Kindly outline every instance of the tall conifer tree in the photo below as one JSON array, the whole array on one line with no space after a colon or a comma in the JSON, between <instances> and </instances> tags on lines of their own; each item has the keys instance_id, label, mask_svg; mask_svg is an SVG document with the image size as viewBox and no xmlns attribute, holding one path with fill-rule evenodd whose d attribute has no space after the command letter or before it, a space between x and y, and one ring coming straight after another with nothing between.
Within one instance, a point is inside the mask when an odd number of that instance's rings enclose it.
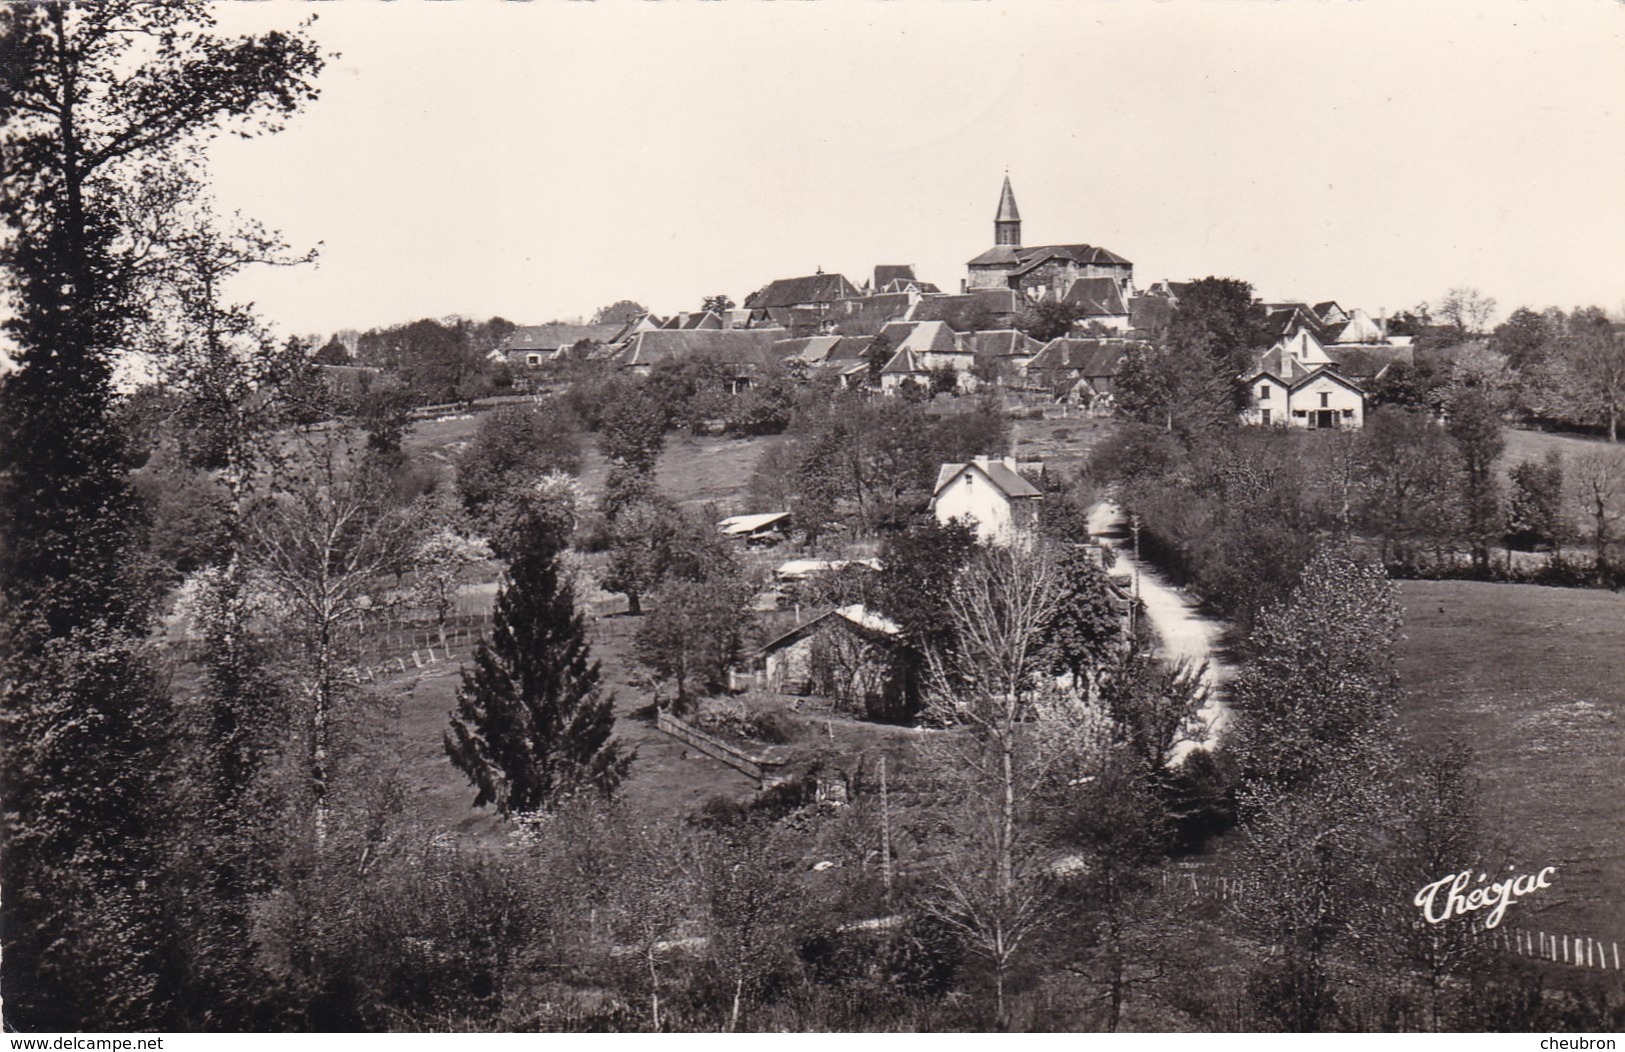
<instances>
[{"instance_id":1,"label":"tall conifer tree","mask_svg":"<svg viewBox=\"0 0 1625 1052\"><path fill-rule=\"evenodd\" d=\"M467 671L444 743L451 759L477 789L474 806L494 805L503 816L550 809L566 798L589 789L609 794L621 783L633 759L613 737L612 698L601 693L599 664L592 659L572 586L558 563L562 545L557 527L538 516L519 533L506 585L498 594L491 636L476 649L474 669Z\"/></svg>"}]
</instances>

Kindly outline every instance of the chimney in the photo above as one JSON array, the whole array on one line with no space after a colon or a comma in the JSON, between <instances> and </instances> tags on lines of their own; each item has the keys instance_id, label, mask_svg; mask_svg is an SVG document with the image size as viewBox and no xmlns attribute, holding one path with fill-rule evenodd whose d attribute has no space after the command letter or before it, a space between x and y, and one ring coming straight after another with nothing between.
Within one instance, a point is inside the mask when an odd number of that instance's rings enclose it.
<instances>
[{"instance_id":1,"label":"chimney","mask_svg":"<svg viewBox=\"0 0 1625 1052\"><path fill-rule=\"evenodd\" d=\"M1388 334L1387 327L1386 308L1379 308L1379 317L1378 321L1379 337L1382 342L1386 343Z\"/></svg>"}]
</instances>

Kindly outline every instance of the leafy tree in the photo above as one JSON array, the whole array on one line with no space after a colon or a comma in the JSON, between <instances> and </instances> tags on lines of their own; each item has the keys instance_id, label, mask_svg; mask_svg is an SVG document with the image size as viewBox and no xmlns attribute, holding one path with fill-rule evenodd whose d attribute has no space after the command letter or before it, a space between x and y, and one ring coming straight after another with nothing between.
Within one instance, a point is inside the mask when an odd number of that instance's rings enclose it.
<instances>
[{"instance_id":1,"label":"leafy tree","mask_svg":"<svg viewBox=\"0 0 1625 1052\"><path fill-rule=\"evenodd\" d=\"M1563 467L1561 454L1552 449L1542 461L1526 461L1517 465L1509 472L1512 489L1509 502L1508 521L1508 539L1512 543L1534 548L1555 549L1562 541L1567 531L1564 526Z\"/></svg>"},{"instance_id":2,"label":"leafy tree","mask_svg":"<svg viewBox=\"0 0 1625 1052\"><path fill-rule=\"evenodd\" d=\"M1510 314L1507 319L1495 328L1490 339L1491 348L1506 357L1509 367L1521 373L1527 373L1542 363L1556 334L1551 331L1547 316L1526 307L1519 307Z\"/></svg>"},{"instance_id":3,"label":"leafy tree","mask_svg":"<svg viewBox=\"0 0 1625 1052\"><path fill-rule=\"evenodd\" d=\"M945 365L934 367L929 371L929 390L932 395L941 394L952 394L957 390L959 383L959 375L952 365Z\"/></svg>"},{"instance_id":4,"label":"leafy tree","mask_svg":"<svg viewBox=\"0 0 1625 1052\"><path fill-rule=\"evenodd\" d=\"M974 529L962 521L943 525L927 519L903 531L888 535L879 555L882 569L873 579L875 594L871 605L902 627L903 635L923 666L925 654L950 651L955 641L947 614L955 577L978 550Z\"/></svg>"},{"instance_id":5,"label":"leafy tree","mask_svg":"<svg viewBox=\"0 0 1625 1052\"><path fill-rule=\"evenodd\" d=\"M1289 1031L1326 1029L1337 1013L1331 962L1370 928L1369 904L1381 873L1382 820L1395 809L1388 777L1395 765L1390 747L1397 692L1394 652L1400 618L1393 588L1378 565L1359 562L1335 547L1324 547L1314 555L1289 600L1264 615L1255 627L1256 655L1231 689L1241 758L1242 864L1251 893L1236 906L1244 931L1275 950L1253 973L1248 993L1270 1024Z\"/></svg>"},{"instance_id":6,"label":"leafy tree","mask_svg":"<svg viewBox=\"0 0 1625 1052\"><path fill-rule=\"evenodd\" d=\"M1110 664L1126 641L1121 614L1112 600L1109 579L1096 557L1086 545L1072 544L1061 548L1055 559L1055 584L1057 599L1054 615L1043 628L1043 647L1051 669L1057 674L1070 674L1076 690L1091 685L1095 671Z\"/></svg>"},{"instance_id":7,"label":"leafy tree","mask_svg":"<svg viewBox=\"0 0 1625 1052\"><path fill-rule=\"evenodd\" d=\"M1599 307L1575 311L1568 319L1568 332L1561 342L1557 357L1559 399L1566 416L1577 422L1600 426L1606 431L1610 442L1618 442L1619 422L1625 411L1625 339Z\"/></svg>"},{"instance_id":8,"label":"leafy tree","mask_svg":"<svg viewBox=\"0 0 1625 1052\"><path fill-rule=\"evenodd\" d=\"M878 388L881 383L881 372L894 353L891 338L882 333L875 336L862 354L867 367L865 374L865 385L870 388Z\"/></svg>"},{"instance_id":9,"label":"leafy tree","mask_svg":"<svg viewBox=\"0 0 1625 1052\"><path fill-rule=\"evenodd\" d=\"M592 318L592 324L596 325L625 323L648 313L648 309L634 300L622 299L599 309Z\"/></svg>"},{"instance_id":10,"label":"leafy tree","mask_svg":"<svg viewBox=\"0 0 1625 1052\"><path fill-rule=\"evenodd\" d=\"M719 294L705 297L702 304L701 312L713 312L719 315L723 315L735 308L736 304L731 298L723 294Z\"/></svg>"},{"instance_id":11,"label":"leafy tree","mask_svg":"<svg viewBox=\"0 0 1625 1052\"><path fill-rule=\"evenodd\" d=\"M342 341L335 335L315 353L312 360L319 364L336 365L348 365L352 363L352 358L348 349Z\"/></svg>"},{"instance_id":12,"label":"leafy tree","mask_svg":"<svg viewBox=\"0 0 1625 1052\"><path fill-rule=\"evenodd\" d=\"M472 442L457 456L457 492L466 510L487 530L502 516L502 505L511 500L515 490L530 486L542 475L555 470L573 474L580 470L582 451L579 425L563 406L554 404L502 406L482 416Z\"/></svg>"},{"instance_id":13,"label":"leafy tree","mask_svg":"<svg viewBox=\"0 0 1625 1052\"><path fill-rule=\"evenodd\" d=\"M1080 315L1080 308L1064 301L1047 297L1027 305L1016 318L1016 327L1038 341L1047 343L1051 340L1068 335Z\"/></svg>"},{"instance_id":14,"label":"leafy tree","mask_svg":"<svg viewBox=\"0 0 1625 1052\"><path fill-rule=\"evenodd\" d=\"M127 1029L160 1025L173 989L156 987L161 920L156 908L155 804L163 795L161 743L171 724L138 638L147 628L150 594L128 575L142 520L125 474L122 436L115 423L111 374L116 355L135 342L151 297L138 223L151 217L140 172L164 169L198 142L228 127L245 135L272 129L309 99L323 59L305 37L280 33L229 39L211 33L212 15L204 3L152 4L112 0L95 4L6 5L0 16L0 215L9 230L0 247L10 317L4 325L20 367L0 389L0 596L5 607L3 684L4 862L5 999L8 1023L28 1029Z\"/></svg>"},{"instance_id":15,"label":"leafy tree","mask_svg":"<svg viewBox=\"0 0 1625 1052\"><path fill-rule=\"evenodd\" d=\"M1380 555L1384 562L1411 563L1422 548L1439 545L1455 534L1456 503L1453 497L1452 441L1430 416L1385 405L1368 416L1358 441L1357 452L1361 467L1360 496L1354 509L1356 523L1378 539Z\"/></svg>"},{"instance_id":16,"label":"leafy tree","mask_svg":"<svg viewBox=\"0 0 1625 1052\"><path fill-rule=\"evenodd\" d=\"M750 588L738 579L710 577L699 581L675 576L664 581L654 595L654 609L640 625L633 644L637 659L652 671L656 682L670 682L676 691L670 707L679 714L686 711L697 694L714 692L726 687L728 670L738 657Z\"/></svg>"},{"instance_id":17,"label":"leafy tree","mask_svg":"<svg viewBox=\"0 0 1625 1052\"><path fill-rule=\"evenodd\" d=\"M1199 361L1209 362L1224 378L1232 380L1249 366L1252 352L1269 348L1272 340L1262 307L1254 303L1252 285L1236 279L1208 277L1191 283L1180 296L1178 306L1173 312L1164 343L1181 366ZM1238 391L1234 397L1239 400L1243 395Z\"/></svg>"},{"instance_id":18,"label":"leafy tree","mask_svg":"<svg viewBox=\"0 0 1625 1052\"><path fill-rule=\"evenodd\" d=\"M1506 444L1502 432L1501 403L1497 393L1483 384L1455 384L1448 396L1446 430L1456 444L1463 533L1471 554L1473 566L1481 572L1488 570L1490 549L1504 534L1499 480L1495 472L1495 465Z\"/></svg>"},{"instance_id":19,"label":"leafy tree","mask_svg":"<svg viewBox=\"0 0 1625 1052\"><path fill-rule=\"evenodd\" d=\"M446 620L455 607L459 591L468 578L472 569L489 559L491 551L484 541L468 535L451 516L441 513L440 524L420 540L412 554L413 578L411 596L414 605L433 610L443 643Z\"/></svg>"},{"instance_id":20,"label":"leafy tree","mask_svg":"<svg viewBox=\"0 0 1625 1052\"><path fill-rule=\"evenodd\" d=\"M663 447L668 415L648 390L642 388L626 393L603 412L598 446L610 465L605 485L604 510L613 521L623 509L653 493L653 473Z\"/></svg>"},{"instance_id":21,"label":"leafy tree","mask_svg":"<svg viewBox=\"0 0 1625 1052\"><path fill-rule=\"evenodd\" d=\"M1397 692L1394 649L1400 623L1395 591L1380 566L1359 561L1330 545L1315 552L1289 600L1266 612L1254 627L1255 657L1232 685L1244 779L1257 792L1268 786L1289 791L1332 771L1353 769L1383 754L1387 726L1394 714Z\"/></svg>"},{"instance_id":22,"label":"leafy tree","mask_svg":"<svg viewBox=\"0 0 1625 1052\"><path fill-rule=\"evenodd\" d=\"M634 758L612 736L614 718L611 697L601 694L598 663L592 660L572 587L559 563L561 540L546 523L538 523L510 565L507 585L498 594L490 637L475 650L473 670L466 670L444 744L451 759L477 789L474 807L494 805L503 816L550 810L576 794L593 790L608 795L620 785Z\"/></svg>"}]
</instances>

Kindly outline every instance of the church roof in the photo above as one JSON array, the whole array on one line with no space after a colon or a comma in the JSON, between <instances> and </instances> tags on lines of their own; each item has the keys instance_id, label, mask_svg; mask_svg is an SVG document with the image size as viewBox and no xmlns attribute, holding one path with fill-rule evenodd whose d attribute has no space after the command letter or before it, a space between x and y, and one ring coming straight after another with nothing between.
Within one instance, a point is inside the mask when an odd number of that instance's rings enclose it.
<instances>
[{"instance_id":1,"label":"church roof","mask_svg":"<svg viewBox=\"0 0 1625 1052\"><path fill-rule=\"evenodd\" d=\"M1019 222L1021 218L1019 212L1008 175L1006 175L1003 184L996 222Z\"/></svg>"},{"instance_id":2,"label":"church roof","mask_svg":"<svg viewBox=\"0 0 1625 1052\"><path fill-rule=\"evenodd\" d=\"M1069 259L1081 265L1132 265L1129 260L1105 248L1082 243L1025 247L994 246L968 262L969 266L1016 264L1017 268L1026 269L1052 258Z\"/></svg>"},{"instance_id":3,"label":"church roof","mask_svg":"<svg viewBox=\"0 0 1625 1052\"><path fill-rule=\"evenodd\" d=\"M758 309L785 308L807 303L831 303L837 300L857 297L860 293L842 274L818 274L786 279L777 279L747 298L745 306Z\"/></svg>"}]
</instances>

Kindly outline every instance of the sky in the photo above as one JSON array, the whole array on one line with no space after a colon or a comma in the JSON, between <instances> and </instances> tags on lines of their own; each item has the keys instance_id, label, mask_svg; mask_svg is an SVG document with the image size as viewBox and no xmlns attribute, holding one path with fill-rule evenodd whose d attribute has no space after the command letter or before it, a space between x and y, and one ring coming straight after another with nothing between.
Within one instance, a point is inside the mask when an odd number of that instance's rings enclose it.
<instances>
[{"instance_id":1,"label":"sky","mask_svg":"<svg viewBox=\"0 0 1625 1052\"><path fill-rule=\"evenodd\" d=\"M215 191L221 203L278 228L295 247L321 246L316 267L249 272L235 289L282 332L323 333L454 314L531 324L582 316L623 297L669 313L721 292L739 300L774 278L838 270L860 285L876 263L913 263L919 276L955 292L968 259L990 246L1001 179L1009 170L1029 244L1091 242L1133 260L1136 285L1214 275L1247 279L1266 300L1328 300L1387 314L1471 285L1502 305L1625 307L1625 4L1602 0L1519 3L1152 0L261 0L218 5L223 31L286 27L317 12L311 35L333 54L320 80L321 97L276 135L211 146Z\"/></svg>"}]
</instances>

